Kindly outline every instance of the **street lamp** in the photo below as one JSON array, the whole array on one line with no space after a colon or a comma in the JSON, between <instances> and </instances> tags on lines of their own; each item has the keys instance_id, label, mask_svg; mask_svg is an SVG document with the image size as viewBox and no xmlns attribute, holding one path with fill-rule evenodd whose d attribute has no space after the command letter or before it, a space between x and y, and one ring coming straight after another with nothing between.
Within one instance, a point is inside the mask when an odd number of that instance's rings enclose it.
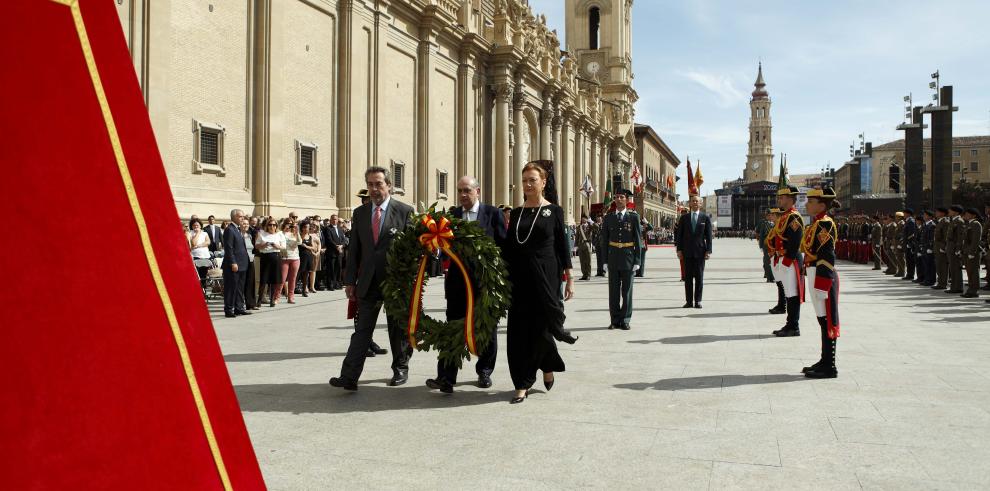
<instances>
[{"instance_id":1,"label":"street lamp","mask_svg":"<svg viewBox=\"0 0 990 491\"><path fill-rule=\"evenodd\" d=\"M935 105L938 106L940 105L940 75L937 69L936 72L932 73L930 77L934 80L929 84L929 88L935 90L932 96L932 100L935 101Z\"/></svg>"}]
</instances>

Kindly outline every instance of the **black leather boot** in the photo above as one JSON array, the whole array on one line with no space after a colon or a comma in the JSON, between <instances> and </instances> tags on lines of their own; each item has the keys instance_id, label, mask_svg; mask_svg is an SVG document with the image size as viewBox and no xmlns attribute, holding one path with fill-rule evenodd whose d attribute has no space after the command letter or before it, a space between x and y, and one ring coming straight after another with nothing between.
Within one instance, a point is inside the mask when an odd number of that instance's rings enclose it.
<instances>
[{"instance_id":1,"label":"black leather boot","mask_svg":"<svg viewBox=\"0 0 990 491\"><path fill-rule=\"evenodd\" d=\"M818 370L822 367L827 356L826 353L828 341L827 326L827 317L817 317L820 326L821 334L821 351L820 360L809 367L805 367L802 369L802 373L806 373Z\"/></svg>"},{"instance_id":2,"label":"black leather boot","mask_svg":"<svg viewBox=\"0 0 990 491\"><path fill-rule=\"evenodd\" d=\"M781 282L776 282L778 293L778 301L776 306L769 310L769 314L784 314L786 311L786 300L784 294L784 290Z\"/></svg>"},{"instance_id":3,"label":"black leather boot","mask_svg":"<svg viewBox=\"0 0 990 491\"><path fill-rule=\"evenodd\" d=\"M799 324L800 314L800 308L801 302L798 296L786 298L787 318L785 326L781 329L772 333L776 336L781 337L800 336Z\"/></svg>"},{"instance_id":4,"label":"black leather boot","mask_svg":"<svg viewBox=\"0 0 990 491\"><path fill-rule=\"evenodd\" d=\"M837 369L835 363L836 349L837 339L826 339L826 341L824 353L823 364L817 369L804 373L807 378L821 379L837 377Z\"/></svg>"}]
</instances>

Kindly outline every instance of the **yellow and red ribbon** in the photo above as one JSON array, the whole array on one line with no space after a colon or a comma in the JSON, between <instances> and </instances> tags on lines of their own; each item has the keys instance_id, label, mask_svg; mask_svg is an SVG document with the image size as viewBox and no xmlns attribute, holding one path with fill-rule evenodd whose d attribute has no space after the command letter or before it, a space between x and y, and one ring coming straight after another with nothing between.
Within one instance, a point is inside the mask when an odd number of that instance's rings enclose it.
<instances>
[{"instance_id":1,"label":"yellow and red ribbon","mask_svg":"<svg viewBox=\"0 0 990 491\"><path fill-rule=\"evenodd\" d=\"M419 242L430 253L441 250L458 266L464 279L467 302L467 309L464 321L464 334L469 353L477 355L475 344L473 320L474 300L473 288L466 268L462 261L450 248L454 235L449 219L441 215L439 222L428 214L423 216L421 223L429 230L419 236ZM422 306L421 301L426 268L428 256L424 254L421 258L411 298L407 332L412 346L417 346L415 335L417 329Z\"/></svg>"}]
</instances>

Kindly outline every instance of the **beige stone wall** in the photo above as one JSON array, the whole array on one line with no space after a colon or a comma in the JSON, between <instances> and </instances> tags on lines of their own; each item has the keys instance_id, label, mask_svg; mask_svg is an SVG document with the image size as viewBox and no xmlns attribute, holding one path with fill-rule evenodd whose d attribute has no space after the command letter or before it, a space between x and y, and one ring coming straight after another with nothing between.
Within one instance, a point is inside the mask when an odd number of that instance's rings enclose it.
<instances>
[{"instance_id":1,"label":"beige stone wall","mask_svg":"<svg viewBox=\"0 0 990 491\"><path fill-rule=\"evenodd\" d=\"M577 191L587 173L600 191L611 166L627 174L636 142L630 137L635 94L629 83L628 16L618 0L604 13L610 41L604 52L617 63L607 85L597 86L578 80L584 58L559 56L561 41L547 28L542 17L521 0L432 0L427 2L364 0L154 0L126 0L115 3L149 110L152 123L180 215L224 215L232 206L283 217L290 210L303 215L341 213L346 217L359 202L354 193L364 187L363 170L372 165L404 164L404 183L398 199L413 204L454 205L456 181L465 172L481 178L486 202L520 205L518 169L528 160L554 158L562 202L572 222L583 207ZM195 121L223 128L223 172L204 170L195 163ZM298 144L316 145L316 181L299 178L297 168ZM440 193L438 175L446 173L447 199ZM568 17L579 11L569 3Z\"/></svg>"}]
</instances>

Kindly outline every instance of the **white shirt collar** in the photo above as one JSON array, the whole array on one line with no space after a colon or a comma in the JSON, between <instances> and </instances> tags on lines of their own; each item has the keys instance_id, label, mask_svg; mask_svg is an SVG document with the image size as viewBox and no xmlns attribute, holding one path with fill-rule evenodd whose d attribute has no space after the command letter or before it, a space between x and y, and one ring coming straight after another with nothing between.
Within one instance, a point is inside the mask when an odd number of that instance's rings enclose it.
<instances>
[{"instance_id":1,"label":"white shirt collar","mask_svg":"<svg viewBox=\"0 0 990 491\"><path fill-rule=\"evenodd\" d=\"M467 210L462 209L463 212L469 212L477 216L478 213L480 209L480 200L479 200L474 203L474 204L471 209Z\"/></svg>"},{"instance_id":2,"label":"white shirt collar","mask_svg":"<svg viewBox=\"0 0 990 491\"><path fill-rule=\"evenodd\" d=\"M389 195L382 203L381 205L377 205L378 208L381 208L382 215L384 216L384 215L387 210L388 206L390 203L391 195ZM372 201L373 208L372 212L374 212L374 207L376 207Z\"/></svg>"}]
</instances>

